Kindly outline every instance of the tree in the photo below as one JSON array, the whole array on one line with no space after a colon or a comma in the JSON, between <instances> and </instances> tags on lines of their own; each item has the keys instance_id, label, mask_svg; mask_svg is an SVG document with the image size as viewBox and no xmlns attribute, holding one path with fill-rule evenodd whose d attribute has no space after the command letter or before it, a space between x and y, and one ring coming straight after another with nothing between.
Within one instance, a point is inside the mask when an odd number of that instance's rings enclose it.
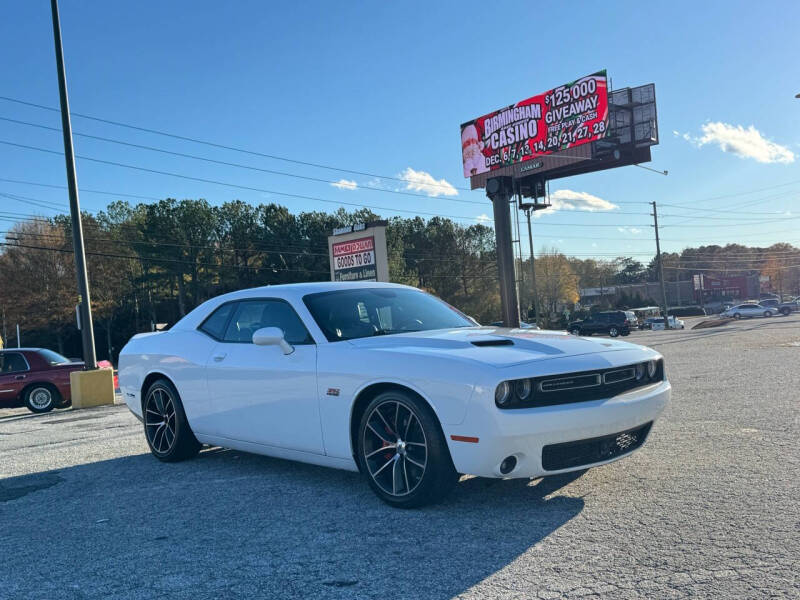
<instances>
[{"instance_id":1,"label":"tree","mask_svg":"<svg viewBox=\"0 0 800 600\"><path fill-rule=\"evenodd\" d=\"M71 248L63 229L46 220L38 219L15 224L7 236L7 245L0 256L0 281L2 285L3 308L8 322L17 324L26 329L49 329L59 349L63 350L63 334L66 328L74 324L77 300L74 259Z\"/></svg>"},{"instance_id":2,"label":"tree","mask_svg":"<svg viewBox=\"0 0 800 600\"><path fill-rule=\"evenodd\" d=\"M644 282L646 279L646 272L642 263L630 257L623 257L616 259L615 263L617 267L617 271L614 279L616 284L627 284Z\"/></svg>"}]
</instances>

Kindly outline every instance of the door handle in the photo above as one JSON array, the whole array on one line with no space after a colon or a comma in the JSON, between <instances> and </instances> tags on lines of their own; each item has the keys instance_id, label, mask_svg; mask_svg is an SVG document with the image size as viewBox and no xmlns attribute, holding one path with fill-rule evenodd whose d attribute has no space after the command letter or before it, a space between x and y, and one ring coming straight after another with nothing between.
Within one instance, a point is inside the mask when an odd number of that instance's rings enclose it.
<instances>
[{"instance_id":1,"label":"door handle","mask_svg":"<svg viewBox=\"0 0 800 600\"><path fill-rule=\"evenodd\" d=\"M26 377L26 375L16 375L14 379L18 381L20 380L24 380Z\"/></svg>"},{"instance_id":2,"label":"door handle","mask_svg":"<svg viewBox=\"0 0 800 600\"><path fill-rule=\"evenodd\" d=\"M213 356L213 360L216 362L221 362L226 357L226 353L220 353L222 354L215 355Z\"/></svg>"}]
</instances>

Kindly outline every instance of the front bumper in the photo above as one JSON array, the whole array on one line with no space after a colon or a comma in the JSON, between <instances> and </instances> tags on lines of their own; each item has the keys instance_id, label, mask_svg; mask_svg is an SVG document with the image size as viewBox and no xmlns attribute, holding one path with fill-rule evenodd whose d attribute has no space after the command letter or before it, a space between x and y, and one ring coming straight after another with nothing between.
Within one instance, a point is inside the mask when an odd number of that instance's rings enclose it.
<instances>
[{"instance_id":1,"label":"front bumper","mask_svg":"<svg viewBox=\"0 0 800 600\"><path fill-rule=\"evenodd\" d=\"M668 381L663 381L606 399L553 406L508 410L497 409L491 396L474 399L466 418L461 424L443 428L457 472L487 477L527 478L567 472L608 463L626 456L640 447L650 430L646 429L640 439L628 449L603 456L611 456L606 459L588 463L572 464L566 468L556 469L543 464L543 449L547 446L592 440L641 428L655 421L669 402L671 387ZM516 459L516 467L506 474L501 473L500 465L510 455ZM459 439L471 439L478 438L478 442L453 440L452 435Z\"/></svg>"}]
</instances>

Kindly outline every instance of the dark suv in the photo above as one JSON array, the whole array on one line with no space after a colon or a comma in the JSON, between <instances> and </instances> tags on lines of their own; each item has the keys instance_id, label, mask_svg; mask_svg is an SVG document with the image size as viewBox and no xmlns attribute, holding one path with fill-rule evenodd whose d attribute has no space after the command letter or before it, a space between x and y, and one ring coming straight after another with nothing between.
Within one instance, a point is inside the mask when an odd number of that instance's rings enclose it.
<instances>
[{"instance_id":1,"label":"dark suv","mask_svg":"<svg viewBox=\"0 0 800 600\"><path fill-rule=\"evenodd\" d=\"M569 332L575 335L589 336L596 333L601 334L607 334L613 337L617 337L618 335L627 336L630 332L632 328L637 326L638 322L633 311L614 311L598 312L591 315L586 320L571 322L567 328Z\"/></svg>"}]
</instances>

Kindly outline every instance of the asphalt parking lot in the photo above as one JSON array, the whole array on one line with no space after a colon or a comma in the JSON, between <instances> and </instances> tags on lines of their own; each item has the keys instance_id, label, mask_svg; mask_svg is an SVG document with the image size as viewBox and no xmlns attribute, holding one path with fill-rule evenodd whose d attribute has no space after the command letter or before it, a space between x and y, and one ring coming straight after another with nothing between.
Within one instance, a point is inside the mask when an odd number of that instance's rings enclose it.
<instances>
[{"instance_id":1,"label":"asphalt parking lot","mask_svg":"<svg viewBox=\"0 0 800 600\"><path fill-rule=\"evenodd\" d=\"M446 503L420 510L402 511L384 506L355 474L218 449L205 450L195 461L165 465L149 456L139 422L122 406L31 415L20 409L0 410L0 551L5 563L0 576L0 598L476 598L800 598L800 316L793 317L741 321L716 329L634 333L626 340L653 346L665 355L674 390L672 402L643 449L623 461L570 476L510 481L464 478Z\"/></svg>"}]
</instances>

